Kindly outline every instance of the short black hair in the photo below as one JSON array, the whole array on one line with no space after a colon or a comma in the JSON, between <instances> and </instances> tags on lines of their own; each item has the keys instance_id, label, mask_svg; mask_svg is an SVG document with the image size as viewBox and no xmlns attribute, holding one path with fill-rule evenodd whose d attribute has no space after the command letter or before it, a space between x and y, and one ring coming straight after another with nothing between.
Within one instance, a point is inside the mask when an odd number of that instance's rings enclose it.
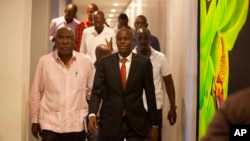
<instances>
[{"instance_id":1,"label":"short black hair","mask_svg":"<svg viewBox=\"0 0 250 141\"><path fill-rule=\"evenodd\" d=\"M124 20L128 20L128 16L124 13L121 13L118 18L119 19Z\"/></svg>"}]
</instances>

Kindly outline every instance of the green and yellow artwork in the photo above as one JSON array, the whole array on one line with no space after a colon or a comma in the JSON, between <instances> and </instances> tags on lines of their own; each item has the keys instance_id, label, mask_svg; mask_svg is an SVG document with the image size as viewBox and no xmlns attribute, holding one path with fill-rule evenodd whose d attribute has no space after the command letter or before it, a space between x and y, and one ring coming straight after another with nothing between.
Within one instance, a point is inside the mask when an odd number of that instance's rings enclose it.
<instances>
[{"instance_id":1,"label":"green and yellow artwork","mask_svg":"<svg viewBox=\"0 0 250 141\"><path fill-rule=\"evenodd\" d=\"M249 0L200 0L200 21L199 54L199 93L199 102L198 131L198 139L200 139L206 132L207 127L213 116L215 112L223 103L228 96L228 92L229 68L229 59L228 55L230 51L232 51L237 38L239 33L246 21L248 12Z\"/></svg>"}]
</instances>

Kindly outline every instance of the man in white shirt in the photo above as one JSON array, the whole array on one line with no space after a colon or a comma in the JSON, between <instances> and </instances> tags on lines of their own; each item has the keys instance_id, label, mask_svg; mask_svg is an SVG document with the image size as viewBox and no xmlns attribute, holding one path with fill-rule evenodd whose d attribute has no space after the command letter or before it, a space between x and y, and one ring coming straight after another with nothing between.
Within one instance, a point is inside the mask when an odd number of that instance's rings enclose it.
<instances>
[{"instance_id":1,"label":"man in white shirt","mask_svg":"<svg viewBox=\"0 0 250 141\"><path fill-rule=\"evenodd\" d=\"M169 98L170 104L170 109L168 113L168 118L170 125L174 125L176 121L176 110L175 97L175 93L173 81L170 70L167 58L164 54L158 51L157 51L150 46L150 41L151 37L150 32L147 28L141 28L136 31L136 45L137 45L133 51L133 52L150 58L153 68L153 74L155 89L156 100L157 108L158 111L157 114L159 124L158 131L159 135L158 136L158 141L161 141L162 118L162 108L164 97L163 80L165 83L165 87ZM143 97L145 110L146 109L147 109L146 99L145 94Z\"/></svg>"},{"instance_id":2,"label":"man in white shirt","mask_svg":"<svg viewBox=\"0 0 250 141\"><path fill-rule=\"evenodd\" d=\"M116 52L117 50L116 42L115 37L116 36L114 30L106 26L105 25L105 20L104 13L101 11L95 11L93 14L93 24L95 25L84 30L80 47L80 52L85 53L83 54L89 55L93 63L96 61L95 50L98 45L102 44L106 44L112 51L112 52Z\"/></svg>"}]
</instances>

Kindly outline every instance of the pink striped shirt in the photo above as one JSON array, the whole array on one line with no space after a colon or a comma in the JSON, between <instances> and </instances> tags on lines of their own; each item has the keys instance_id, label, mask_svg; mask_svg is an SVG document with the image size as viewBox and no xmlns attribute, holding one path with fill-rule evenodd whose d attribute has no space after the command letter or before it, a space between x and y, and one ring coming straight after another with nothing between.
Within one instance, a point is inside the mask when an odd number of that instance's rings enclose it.
<instances>
[{"instance_id":1,"label":"pink striped shirt","mask_svg":"<svg viewBox=\"0 0 250 141\"><path fill-rule=\"evenodd\" d=\"M89 58L82 54L74 51L71 64L68 69L60 59L57 54L57 51L52 52L52 53L42 56L39 60L34 79L29 101L30 111L32 123L39 123L42 129L50 130L58 133L77 132L84 130L84 119L88 113L88 105L86 101L86 96L91 94L92 87L94 78L95 70L94 66Z\"/></svg>"}]
</instances>

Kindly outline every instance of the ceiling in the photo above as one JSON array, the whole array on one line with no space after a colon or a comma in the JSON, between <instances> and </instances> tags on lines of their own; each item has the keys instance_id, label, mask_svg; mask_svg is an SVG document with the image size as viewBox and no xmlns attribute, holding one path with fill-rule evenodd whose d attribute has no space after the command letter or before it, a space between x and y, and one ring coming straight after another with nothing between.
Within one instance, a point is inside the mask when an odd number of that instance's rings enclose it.
<instances>
[{"instance_id":1,"label":"ceiling","mask_svg":"<svg viewBox=\"0 0 250 141\"><path fill-rule=\"evenodd\" d=\"M80 21L86 18L87 18L86 8L89 3L94 3L98 6L99 10L103 11L104 12L107 23L112 27L113 27L117 24L117 20L120 13L124 12L124 11L128 5L131 1L132 0L72 0L72 2L76 4L78 7L78 9L77 16ZM111 9L115 9L117 11L115 12L111 12ZM117 3L120 5L116 6L112 5L115 3ZM113 14L113 17L110 16L110 14Z\"/></svg>"}]
</instances>

